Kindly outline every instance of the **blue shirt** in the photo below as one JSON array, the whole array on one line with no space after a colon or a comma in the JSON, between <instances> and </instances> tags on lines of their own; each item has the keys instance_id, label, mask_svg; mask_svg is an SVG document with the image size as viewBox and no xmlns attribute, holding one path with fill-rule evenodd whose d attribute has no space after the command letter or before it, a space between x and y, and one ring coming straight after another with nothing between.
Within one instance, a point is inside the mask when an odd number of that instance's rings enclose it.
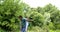
<instances>
[{"instance_id":1,"label":"blue shirt","mask_svg":"<svg viewBox=\"0 0 60 32\"><path fill-rule=\"evenodd\" d=\"M23 18L21 23L22 27L22 28L26 27L26 20L27 19Z\"/></svg>"},{"instance_id":2,"label":"blue shirt","mask_svg":"<svg viewBox=\"0 0 60 32\"><path fill-rule=\"evenodd\" d=\"M22 27L21 26L22 29L21 30L22 32L26 32L28 27L29 23L27 20L27 18L23 18L21 23Z\"/></svg>"}]
</instances>

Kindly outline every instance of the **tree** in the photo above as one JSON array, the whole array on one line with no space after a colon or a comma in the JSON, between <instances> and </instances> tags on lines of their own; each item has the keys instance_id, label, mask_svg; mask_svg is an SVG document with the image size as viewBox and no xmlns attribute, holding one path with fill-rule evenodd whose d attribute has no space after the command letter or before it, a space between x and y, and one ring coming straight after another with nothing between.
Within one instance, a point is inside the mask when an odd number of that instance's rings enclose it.
<instances>
[{"instance_id":1,"label":"tree","mask_svg":"<svg viewBox=\"0 0 60 32\"><path fill-rule=\"evenodd\" d=\"M59 20L60 18L59 18L60 16L59 16L59 13L60 11L56 7L51 4L47 5L44 7L45 12L47 12L50 13L50 18L52 23L52 22L55 28L54 29L60 29L59 27L60 27L59 25L60 25L59 23L60 23L60 20ZM53 29L53 28L52 29Z\"/></svg>"},{"instance_id":2,"label":"tree","mask_svg":"<svg viewBox=\"0 0 60 32\"><path fill-rule=\"evenodd\" d=\"M9 32L17 30L19 26L18 26L20 21L18 20L18 16L21 15L23 16L23 10L24 6L21 6L24 4L20 3L19 4L20 0L3 0L2 4L0 4L0 25L1 29L2 29L8 32L11 31ZM1 3L1 2L0 1L0 3Z\"/></svg>"}]
</instances>

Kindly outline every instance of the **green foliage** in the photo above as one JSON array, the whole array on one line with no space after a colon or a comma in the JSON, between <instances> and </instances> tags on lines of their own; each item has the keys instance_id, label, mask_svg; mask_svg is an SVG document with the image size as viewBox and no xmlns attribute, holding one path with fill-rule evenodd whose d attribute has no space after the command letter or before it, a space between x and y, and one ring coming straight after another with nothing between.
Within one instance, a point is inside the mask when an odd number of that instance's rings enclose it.
<instances>
[{"instance_id":1,"label":"green foliage","mask_svg":"<svg viewBox=\"0 0 60 32\"><path fill-rule=\"evenodd\" d=\"M19 15L23 15L22 11L23 12L23 8L24 6L22 6L23 4L19 3L20 0L3 0L2 4L0 4L0 26L2 30L5 30L6 31L9 32L9 31L16 31L19 28L19 23L20 21L18 20L18 17ZM2 1L2 0L1 0ZM1 2L0 3L1 3Z\"/></svg>"},{"instance_id":2,"label":"green foliage","mask_svg":"<svg viewBox=\"0 0 60 32\"><path fill-rule=\"evenodd\" d=\"M39 26L43 25L44 20L44 16L41 14L37 12L32 12L30 15L30 16L34 21L32 23L35 27L36 25Z\"/></svg>"},{"instance_id":3,"label":"green foliage","mask_svg":"<svg viewBox=\"0 0 60 32\"><path fill-rule=\"evenodd\" d=\"M20 24L19 26L20 20L18 18L19 15L22 15L23 17L27 16L31 18L32 18L32 20L34 21L30 22L30 27L29 27L31 30L32 26L34 26L32 27L38 26L40 26L35 29L41 28L41 31L44 32L46 31L51 32L55 32L56 29L56 32L59 32L60 28L60 10L59 10L54 6L51 4L49 4L42 8L43 7L32 8L28 7L30 6L24 3L19 2L22 0L0 0L0 32L2 31L3 32L7 31L7 32L11 31L9 32L13 31L11 32L17 32L19 29ZM26 10L25 14L24 11L24 10ZM34 32L34 28L32 29Z\"/></svg>"},{"instance_id":4,"label":"green foliage","mask_svg":"<svg viewBox=\"0 0 60 32\"><path fill-rule=\"evenodd\" d=\"M56 29L60 29L60 10L59 10L54 6L51 4L50 4L46 5L46 6L42 8L43 7L34 8L30 8L30 10L27 10L29 11L25 14L28 16L32 18L33 18L34 21L31 23L30 22L30 27L33 26L38 26L43 28L41 29L45 29L46 31L46 29L51 32L55 32Z\"/></svg>"},{"instance_id":5,"label":"green foliage","mask_svg":"<svg viewBox=\"0 0 60 32\"><path fill-rule=\"evenodd\" d=\"M58 26L59 28L58 24L59 26L60 24L59 25L60 21L59 18L60 20L59 12L60 12L56 7L51 4L50 4L45 7L44 8L45 12L46 12L50 13L50 17L51 21L54 25L55 29L59 29Z\"/></svg>"}]
</instances>

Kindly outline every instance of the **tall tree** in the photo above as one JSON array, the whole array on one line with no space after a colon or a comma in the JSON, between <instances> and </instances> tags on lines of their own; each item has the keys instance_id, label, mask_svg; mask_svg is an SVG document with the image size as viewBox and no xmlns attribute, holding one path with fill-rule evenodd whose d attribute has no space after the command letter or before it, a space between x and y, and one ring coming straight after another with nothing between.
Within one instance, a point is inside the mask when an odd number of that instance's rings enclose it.
<instances>
[{"instance_id":1,"label":"tall tree","mask_svg":"<svg viewBox=\"0 0 60 32\"><path fill-rule=\"evenodd\" d=\"M23 9L24 7L22 3L20 3L20 0L3 0L3 2L1 2L2 0L0 2L0 25L1 29L2 29L9 32L10 30L10 32L13 31L15 32L16 29L17 31L19 23L18 16L21 15L23 16ZM1 5L1 3L2 3L2 4Z\"/></svg>"}]
</instances>

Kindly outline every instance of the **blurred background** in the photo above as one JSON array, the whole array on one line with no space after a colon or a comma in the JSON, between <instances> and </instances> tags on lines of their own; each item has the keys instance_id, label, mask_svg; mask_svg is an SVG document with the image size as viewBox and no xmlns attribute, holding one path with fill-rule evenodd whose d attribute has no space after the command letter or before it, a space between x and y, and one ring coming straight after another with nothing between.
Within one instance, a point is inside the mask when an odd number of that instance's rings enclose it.
<instances>
[{"instance_id":1,"label":"blurred background","mask_svg":"<svg viewBox=\"0 0 60 32\"><path fill-rule=\"evenodd\" d=\"M28 17L33 19L35 21L29 22L29 24L28 31L26 32L60 32L60 6L59 2L60 4L59 0L0 0L0 32L20 32L21 22L19 18L18 18L20 15L24 17L28 16Z\"/></svg>"}]
</instances>

